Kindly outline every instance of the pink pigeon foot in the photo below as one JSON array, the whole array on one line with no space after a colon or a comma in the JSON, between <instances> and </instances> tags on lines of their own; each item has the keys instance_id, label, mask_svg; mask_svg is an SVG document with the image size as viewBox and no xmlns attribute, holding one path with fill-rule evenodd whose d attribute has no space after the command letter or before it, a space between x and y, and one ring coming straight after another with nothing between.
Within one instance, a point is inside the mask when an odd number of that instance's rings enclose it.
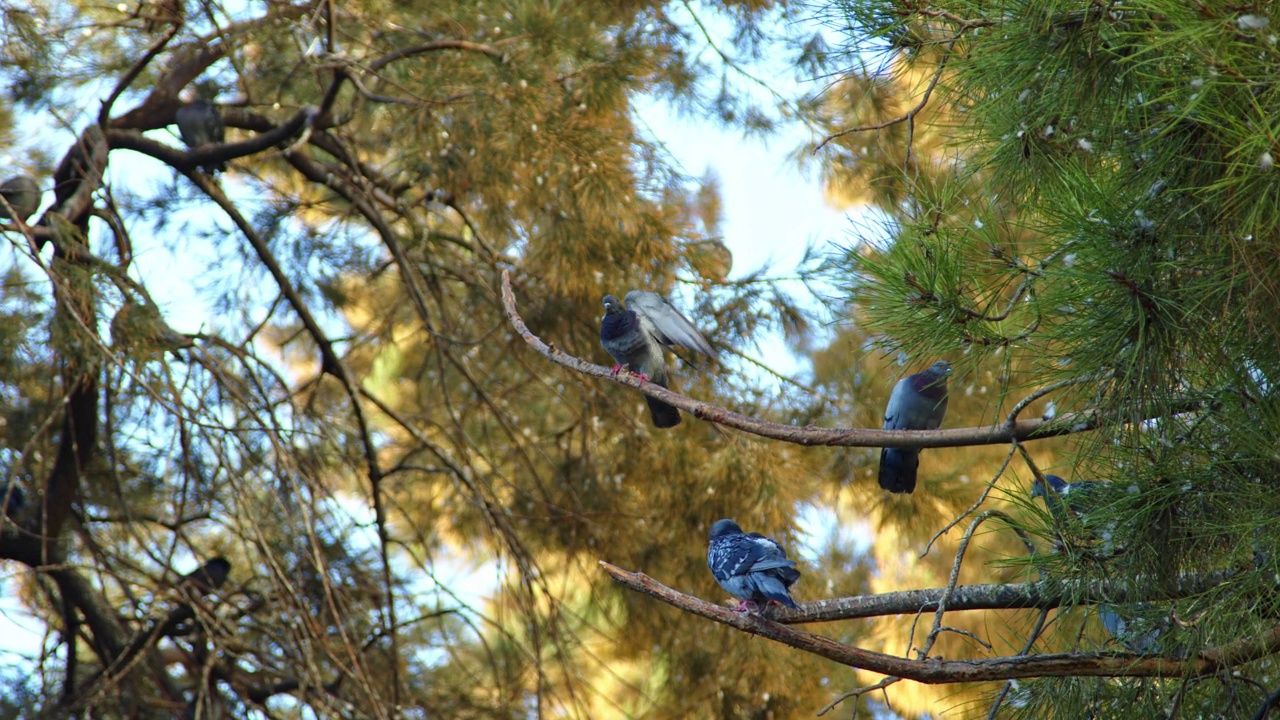
<instances>
[{"instance_id":1,"label":"pink pigeon foot","mask_svg":"<svg viewBox=\"0 0 1280 720\"><path fill-rule=\"evenodd\" d=\"M623 365L621 364L615 364L611 370L611 374L614 378L622 371Z\"/></svg>"}]
</instances>

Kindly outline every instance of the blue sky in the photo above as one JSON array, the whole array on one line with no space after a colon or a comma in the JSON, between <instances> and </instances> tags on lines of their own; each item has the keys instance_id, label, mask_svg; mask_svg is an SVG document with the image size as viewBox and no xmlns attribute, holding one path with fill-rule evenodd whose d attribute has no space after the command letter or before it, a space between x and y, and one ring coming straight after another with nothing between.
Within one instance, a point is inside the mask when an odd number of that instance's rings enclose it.
<instances>
[{"instance_id":1,"label":"blue sky","mask_svg":"<svg viewBox=\"0 0 1280 720\"><path fill-rule=\"evenodd\" d=\"M804 129L791 125L768 138L746 137L739 131L683 118L664 103L641 103L636 114L686 174L695 178L714 173L719 182L723 206L722 239L733 255L733 278L741 277L767 265L775 276L789 276L810 246L824 247L836 241L846 241L852 225L849 213L826 205L819 179L802 173L790 153L812 139ZM805 369L799 359L792 355L779 337L761 339L759 356L775 369L789 375Z\"/></svg>"}]
</instances>

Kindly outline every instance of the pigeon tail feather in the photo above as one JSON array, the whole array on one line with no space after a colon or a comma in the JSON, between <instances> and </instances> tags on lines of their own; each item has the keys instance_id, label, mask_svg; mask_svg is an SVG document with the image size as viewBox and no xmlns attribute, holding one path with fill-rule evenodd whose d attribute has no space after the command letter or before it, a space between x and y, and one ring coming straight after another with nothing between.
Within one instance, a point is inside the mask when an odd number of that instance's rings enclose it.
<instances>
[{"instance_id":1,"label":"pigeon tail feather","mask_svg":"<svg viewBox=\"0 0 1280 720\"><path fill-rule=\"evenodd\" d=\"M650 412L651 418L655 427L663 429L673 427L681 423L681 417L677 408L667 403L652 397L646 396L645 398Z\"/></svg>"},{"instance_id":2,"label":"pigeon tail feather","mask_svg":"<svg viewBox=\"0 0 1280 720\"><path fill-rule=\"evenodd\" d=\"M791 608L798 608L798 606L790 596L786 588L778 579L768 575L754 575L757 592L764 597Z\"/></svg>"},{"instance_id":3,"label":"pigeon tail feather","mask_svg":"<svg viewBox=\"0 0 1280 720\"><path fill-rule=\"evenodd\" d=\"M788 594L782 594L766 593L766 597L790 608L799 609L798 605Z\"/></svg>"},{"instance_id":4,"label":"pigeon tail feather","mask_svg":"<svg viewBox=\"0 0 1280 720\"><path fill-rule=\"evenodd\" d=\"M788 588L796 582L798 581L801 576L800 571L793 566L792 567L778 568L777 575L779 578Z\"/></svg>"},{"instance_id":5,"label":"pigeon tail feather","mask_svg":"<svg viewBox=\"0 0 1280 720\"><path fill-rule=\"evenodd\" d=\"M910 449L892 448L884 448L881 452L878 480L880 486L884 489L894 493L912 493L916 485L919 451Z\"/></svg>"}]
</instances>

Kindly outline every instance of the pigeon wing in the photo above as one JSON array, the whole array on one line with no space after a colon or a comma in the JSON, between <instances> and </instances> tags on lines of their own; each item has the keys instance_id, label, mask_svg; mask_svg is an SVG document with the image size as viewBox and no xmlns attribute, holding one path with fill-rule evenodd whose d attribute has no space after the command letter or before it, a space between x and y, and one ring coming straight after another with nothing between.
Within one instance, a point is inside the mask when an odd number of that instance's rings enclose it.
<instances>
[{"instance_id":1,"label":"pigeon wing","mask_svg":"<svg viewBox=\"0 0 1280 720\"><path fill-rule=\"evenodd\" d=\"M757 533L750 533L748 537L755 546L754 551L758 552L758 556L751 567L751 571L756 572L780 568L794 568L796 564L793 560L788 559L784 549L774 540Z\"/></svg>"},{"instance_id":2,"label":"pigeon wing","mask_svg":"<svg viewBox=\"0 0 1280 720\"><path fill-rule=\"evenodd\" d=\"M652 292L641 290L633 290L626 295L626 307L636 313L644 326L659 342L669 346L676 345L692 349L714 359L718 359L717 353L691 322L677 311L664 297Z\"/></svg>"},{"instance_id":3,"label":"pigeon wing","mask_svg":"<svg viewBox=\"0 0 1280 720\"><path fill-rule=\"evenodd\" d=\"M717 580L726 581L736 576L742 576L772 568L794 566L793 562L784 558L768 558L769 553L766 547L745 535L737 535L718 539L712 543L709 554L709 566Z\"/></svg>"},{"instance_id":4,"label":"pigeon wing","mask_svg":"<svg viewBox=\"0 0 1280 720\"><path fill-rule=\"evenodd\" d=\"M1101 486L1099 482L1087 480L1068 484L1060 491L1068 507L1078 515L1084 515L1096 504L1101 500Z\"/></svg>"},{"instance_id":5,"label":"pigeon wing","mask_svg":"<svg viewBox=\"0 0 1280 720\"><path fill-rule=\"evenodd\" d=\"M744 536L745 542L748 546L745 556L743 573L756 573L783 568L795 568L795 562L787 558L785 553L777 542L771 539L755 533Z\"/></svg>"},{"instance_id":6,"label":"pigeon wing","mask_svg":"<svg viewBox=\"0 0 1280 720\"><path fill-rule=\"evenodd\" d=\"M741 562L745 557L747 549L739 540L737 536L715 538L709 546L707 560L708 566L716 580L723 584L732 578L736 574Z\"/></svg>"},{"instance_id":7,"label":"pigeon wing","mask_svg":"<svg viewBox=\"0 0 1280 720\"><path fill-rule=\"evenodd\" d=\"M907 423L909 411L908 406L911 402L913 392L908 378L903 378L894 386L885 410L883 428L888 430L911 429Z\"/></svg>"}]
</instances>

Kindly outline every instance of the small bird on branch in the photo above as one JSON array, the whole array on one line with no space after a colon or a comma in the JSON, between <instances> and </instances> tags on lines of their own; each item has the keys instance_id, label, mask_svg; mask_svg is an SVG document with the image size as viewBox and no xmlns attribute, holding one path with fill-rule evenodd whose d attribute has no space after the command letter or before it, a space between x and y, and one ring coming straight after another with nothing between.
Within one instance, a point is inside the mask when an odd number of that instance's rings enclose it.
<instances>
[{"instance_id":1,"label":"small bird on branch","mask_svg":"<svg viewBox=\"0 0 1280 720\"><path fill-rule=\"evenodd\" d=\"M713 359L719 358L716 352L691 322L683 316L661 295L643 290L633 290L627 294L625 309L616 296L607 295L602 299L605 309L600 332L602 346L616 361L612 374L617 375L625 366L642 379L666 388L669 383L663 348L677 345L695 350ZM681 423L681 415L676 407L651 397L645 396L654 426L669 429Z\"/></svg>"},{"instance_id":2,"label":"small bird on branch","mask_svg":"<svg viewBox=\"0 0 1280 720\"><path fill-rule=\"evenodd\" d=\"M788 558L779 543L758 533L745 534L734 520L721 519L711 527L707 562L713 576L723 589L740 600L737 611L754 611L756 603L767 604L771 601L793 608L798 607L789 594L789 588L801 577L796 563Z\"/></svg>"}]
</instances>

